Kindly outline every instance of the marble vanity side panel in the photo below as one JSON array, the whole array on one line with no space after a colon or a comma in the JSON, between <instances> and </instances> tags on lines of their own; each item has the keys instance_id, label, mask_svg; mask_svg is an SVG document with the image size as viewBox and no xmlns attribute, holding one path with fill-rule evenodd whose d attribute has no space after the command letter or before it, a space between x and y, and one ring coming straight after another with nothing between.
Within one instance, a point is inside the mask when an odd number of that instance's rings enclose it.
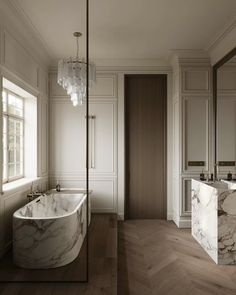
<instances>
[{"instance_id":1,"label":"marble vanity side panel","mask_svg":"<svg viewBox=\"0 0 236 295\"><path fill-rule=\"evenodd\" d=\"M13 243L14 263L19 266L26 268L41 269L53 268L65 265L73 261L78 255L83 243L86 232L86 198L80 207L76 212L71 215L59 218L51 219L44 219L38 220L13 218L13 230L14 236Z\"/></svg>"},{"instance_id":2,"label":"marble vanity side panel","mask_svg":"<svg viewBox=\"0 0 236 295\"><path fill-rule=\"evenodd\" d=\"M228 190L219 194L218 205L218 258L219 264L236 264L236 190Z\"/></svg>"},{"instance_id":3,"label":"marble vanity side panel","mask_svg":"<svg viewBox=\"0 0 236 295\"><path fill-rule=\"evenodd\" d=\"M214 188L198 181L192 179L192 235L204 249L213 260L218 264L218 249L217 232L218 228L217 223L217 206L218 208L217 199L217 190Z\"/></svg>"}]
</instances>

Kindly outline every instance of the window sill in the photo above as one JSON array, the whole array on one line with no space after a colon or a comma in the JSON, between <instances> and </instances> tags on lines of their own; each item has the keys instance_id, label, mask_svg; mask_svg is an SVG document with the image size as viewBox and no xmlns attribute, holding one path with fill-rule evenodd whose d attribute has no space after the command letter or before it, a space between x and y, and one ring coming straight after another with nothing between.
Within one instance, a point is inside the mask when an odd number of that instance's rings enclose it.
<instances>
[{"instance_id":1,"label":"window sill","mask_svg":"<svg viewBox=\"0 0 236 295\"><path fill-rule=\"evenodd\" d=\"M41 178L21 178L23 179L16 180L9 183L3 184L2 189L4 195L7 194L11 193L15 190L17 190L25 186L31 185L32 183L40 179Z\"/></svg>"}]
</instances>

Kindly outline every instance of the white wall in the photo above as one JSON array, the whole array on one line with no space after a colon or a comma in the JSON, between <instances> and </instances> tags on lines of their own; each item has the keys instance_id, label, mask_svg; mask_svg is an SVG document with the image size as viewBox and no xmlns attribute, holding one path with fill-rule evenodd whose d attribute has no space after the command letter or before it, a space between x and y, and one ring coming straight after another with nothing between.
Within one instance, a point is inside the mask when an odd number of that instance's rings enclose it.
<instances>
[{"instance_id":1,"label":"white wall","mask_svg":"<svg viewBox=\"0 0 236 295\"><path fill-rule=\"evenodd\" d=\"M37 187L42 190L46 190L48 185L48 80L47 55L43 47L23 19L9 2L10 1L0 0L0 7L0 82L4 77L30 93L37 98L37 125L38 129L37 134L37 176L34 182L34 189ZM1 234L0 245L0 256L4 253L11 242L11 222L13 212L27 202L27 194L31 188L31 183L25 183L16 188L4 190L0 181L1 192L0 199L0 230ZM0 148L2 148L2 115L0 122ZM0 114L2 114L1 105L0 103ZM2 163L2 156L1 157L0 163Z\"/></svg>"},{"instance_id":2,"label":"white wall","mask_svg":"<svg viewBox=\"0 0 236 295\"><path fill-rule=\"evenodd\" d=\"M97 82L96 87L92 90L90 99L91 103L90 109L90 113L97 116L97 131L96 143L97 157L96 169L91 169L90 173L91 187L94 191L92 197L92 208L94 212L118 212L119 218L123 219L124 215L124 163L125 159L124 152L124 78L125 74L168 74L168 178L167 192L168 196L168 218L172 219L172 186L171 182L172 148L172 113L171 94L172 86L171 67L166 63L155 61L141 61L97 61ZM59 180L63 186L85 186L85 144L84 140L85 136L85 120L84 116L85 112L84 108L74 108L62 88L57 85L56 78L56 73L52 71L50 77L50 116L51 114L50 126L50 185L55 186L56 180ZM100 128L98 124L100 119Z\"/></svg>"}]
</instances>

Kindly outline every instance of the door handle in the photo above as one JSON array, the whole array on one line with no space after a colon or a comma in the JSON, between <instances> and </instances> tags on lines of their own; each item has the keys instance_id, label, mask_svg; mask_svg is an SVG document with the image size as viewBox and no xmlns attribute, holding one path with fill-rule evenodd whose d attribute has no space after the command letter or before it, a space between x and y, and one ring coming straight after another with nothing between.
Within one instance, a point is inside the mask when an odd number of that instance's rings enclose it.
<instances>
[{"instance_id":1,"label":"door handle","mask_svg":"<svg viewBox=\"0 0 236 295\"><path fill-rule=\"evenodd\" d=\"M94 115L89 115L88 117L90 121L89 128L89 161L89 168L91 169L95 169L95 122L96 116ZM86 114L85 117L86 118L87 118Z\"/></svg>"}]
</instances>

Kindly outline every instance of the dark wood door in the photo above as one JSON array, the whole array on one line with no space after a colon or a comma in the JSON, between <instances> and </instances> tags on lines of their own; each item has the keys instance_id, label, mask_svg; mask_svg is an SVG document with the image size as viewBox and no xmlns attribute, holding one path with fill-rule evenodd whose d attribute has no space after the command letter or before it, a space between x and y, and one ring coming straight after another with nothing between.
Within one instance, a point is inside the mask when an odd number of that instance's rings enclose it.
<instances>
[{"instance_id":1,"label":"dark wood door","mask_svg":"<svg viewBox=\"0 0 236 295\"><path fill-rule=\"evenodd\" d=\"M125 157L126 165L126 174L125 179L126 192L125 217L128 219L166 219L166 123L167 79L166 75L127 75L125 78L125 127L126 153Z\"/></svg>"}]
</instances>

